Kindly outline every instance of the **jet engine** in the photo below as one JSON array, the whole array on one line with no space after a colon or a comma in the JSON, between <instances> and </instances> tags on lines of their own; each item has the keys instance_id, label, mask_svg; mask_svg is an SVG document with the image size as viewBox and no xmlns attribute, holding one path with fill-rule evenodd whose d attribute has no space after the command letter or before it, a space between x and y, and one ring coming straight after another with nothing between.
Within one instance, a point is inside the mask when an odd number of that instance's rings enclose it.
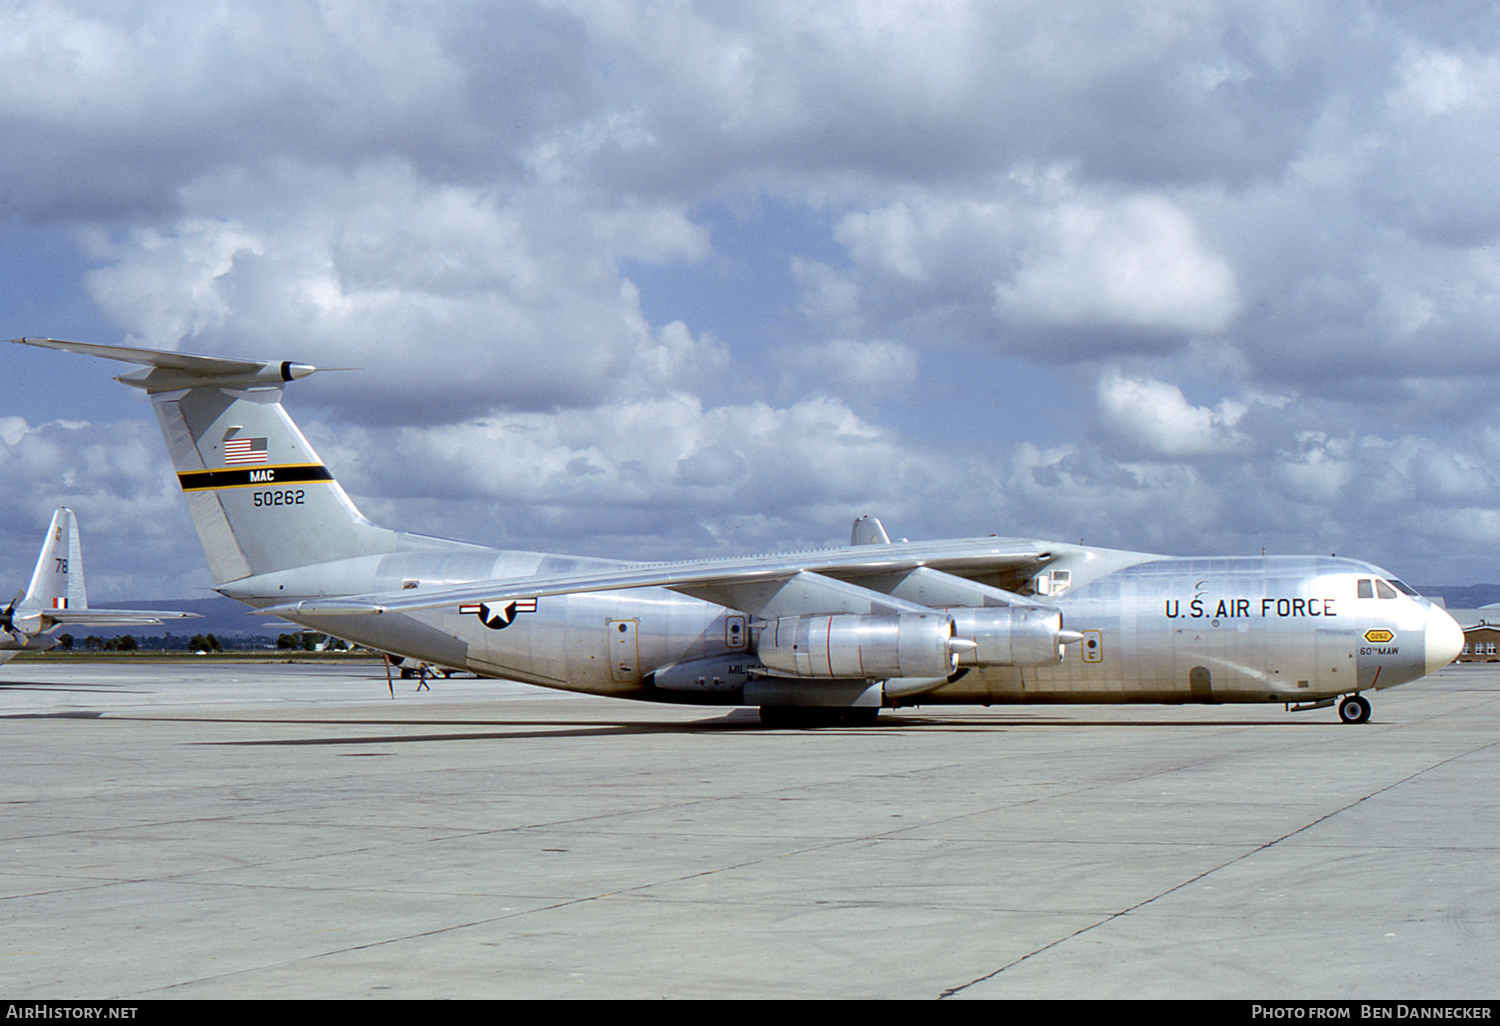
<instances>
[{"instance_id":1,"label":"jet engine","mask_svg":"<svg viewBox=\"0 0 1500 1026\"><path fill-rule=\"evenodd\" d=\"M974 650L961 656L959 665L998 666L1038 666L1058 663L1062 659L1063 645L1081 640L1081 633L1063 630L1061 612L1054 607L1013 605L1008 607L967 607L946 609L954 624L956 639L973 641Z\"/></svg>"},{"instance_id":2,"label":"jet engine","mask_svg":"<svg viewBox=\"0 0 1500 1026\"><path fill-rule=\"evenodd\" d=\"M762 628L757 652L766 669L793 677L839 679L875 679L891 677L943 677L956 671L959 654L974 648L974 643L955 638L953 622L945 613L886 615L839 614L780 618Z\"/></svg>"},{"instance_id":3,"label":"jet engine","mask_svg":"<svg viewBox=\"0 0 1500 1026\"><path fill-rule=\"evenodd\" d=\"M1060 662L1065 644L1082 639L1080 634L1062 629L1061 612L1052 606L1015 606L1003 607L958 607L926 614L869 615L841 614L780 618L762 628L757 652L763 666L777 674L800 678L836 679L945 678L962 666L1039 666Z\"/></svg>"}]
</instances>

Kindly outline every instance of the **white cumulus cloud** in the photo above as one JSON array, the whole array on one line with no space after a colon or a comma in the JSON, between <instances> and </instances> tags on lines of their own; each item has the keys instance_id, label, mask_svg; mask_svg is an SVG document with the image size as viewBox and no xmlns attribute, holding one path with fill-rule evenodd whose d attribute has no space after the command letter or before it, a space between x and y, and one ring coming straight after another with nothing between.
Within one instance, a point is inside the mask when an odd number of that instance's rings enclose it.
<instances>
[{"instance_id":1,"label":"white cumulus cloud","mask_svg":"<svg viewBox=\"0 0 1500 1026\"><path fill-rule=\"evenodd\" d=\"M1191 218L1168 200L1151 196L1135 196L1113 203L1069 201L1043 215L1034 238L1019 255L1020 266L1014 276L995 286L996 302L1001 316L1032 324L1083 327L1109 325L1186 334L1216 334L1231 326L1240 300L1234 274L1226 259L1203 246Z\"/></svg>"},{"instance_id":2,"label":"white cumulus cloud","mask_svg":"<svg viewBox=\"0 0 1500 1026\"><path fill-rule=\"evenodd\" d=\"M1247 411L1246 403L1226 398L1212 408L1194 405L1188 401L1178 386L1154 379L1136 379L1112 372L1101 376L1097 391L1100 416L1107 429L1148 455L1174 457L1196 456L1231 450L1240 444L1244 437L1235 429Z\"/></svg>"}]
</instances>

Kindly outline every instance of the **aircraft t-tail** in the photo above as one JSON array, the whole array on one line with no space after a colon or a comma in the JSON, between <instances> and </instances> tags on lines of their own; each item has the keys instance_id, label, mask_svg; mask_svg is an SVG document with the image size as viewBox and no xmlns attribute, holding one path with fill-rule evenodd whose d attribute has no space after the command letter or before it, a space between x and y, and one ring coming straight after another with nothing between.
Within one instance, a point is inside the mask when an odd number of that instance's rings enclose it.
<instances>
[{"instance_id":1,"label":"aircraft t-tail","mask_svg":"<svg viewBox=\"0 0 1500 1026\"><path fill-rule=\"evenodd\" d=\"M74 512L61 506L53 515L28 587L19 593L0 614L0 664L8 661L21 651L44 651L57 647L62 626L138 626L159 624L168 619L198 617L195 613L147 610L103 609L88 606L79 535Z\"/></svg>"},{"instance_id":2,"label":"aircraft t-tail","mask_svg":"<svg viewBox=\"0 0 1500 1026\"><path fill-rule=\"evenodd\" d=\"M436 665L572 691L661 702L757 706L765 723L872 722L880 709L919 705L1043 703L1279 703L1296 710L1338 705L1346 723L1368 719L1370 692L1413 681L1448 664L1462 648L1462 630L1447 613L1378 567L1351 559L1304 556L1182 558L1018 538L892 543L878 519L856 519L850 545L811 552L648 564L488 548L378 528L362 516L281 406L283 387L317 369L292 362L261 362L29 338L17 342L142 365L116 379L145 391L153 404L218 591L270 614L374 648Z\"/></svg>"}]
</instances>

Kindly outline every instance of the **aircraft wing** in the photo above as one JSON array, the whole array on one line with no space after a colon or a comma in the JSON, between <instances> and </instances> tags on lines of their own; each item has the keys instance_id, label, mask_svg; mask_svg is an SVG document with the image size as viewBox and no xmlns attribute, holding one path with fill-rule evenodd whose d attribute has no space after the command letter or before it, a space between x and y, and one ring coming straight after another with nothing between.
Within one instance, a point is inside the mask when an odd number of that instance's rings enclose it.
<instances>
[{"instance_id":1,"label":"aircraft wing","mask_svg":"<svg viewBox=\"0 0 1500 1026\"><path fill-rule=\"evenodd\" d=\"M863 545L811 552L622 567L565 576L484 581L448 587L305 600L260 608L257 613L288 616L372 615L484 603L492 604L564 594L661 587L762 616L786 614L785 588L790 585L801 595L795 604L826 612L849 611L868 603L871 593L858 586L858 579L880 577L924 568L962 577L981 576L1020 571L1044 565L1054 556L1032 541L999 538L917 544ZM896 599L884 599L884 605L915 610L923 607Z\"/></svg>"}]
</instances>

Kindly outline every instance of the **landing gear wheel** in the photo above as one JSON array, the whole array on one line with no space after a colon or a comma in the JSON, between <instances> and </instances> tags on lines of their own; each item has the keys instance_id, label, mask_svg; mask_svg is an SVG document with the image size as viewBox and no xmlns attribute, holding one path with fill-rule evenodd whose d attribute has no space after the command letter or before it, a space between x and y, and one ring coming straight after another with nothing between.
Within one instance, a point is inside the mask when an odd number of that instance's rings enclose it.
<instances>
[{"instance_id":1,"label":"landing gear wheel","mask_svg":"<svg viewBox=\"0 0 1500 1026\"><path fill-rule=\"evenodd\" d=\"M769 728L776 728L794 725L793 718L789 709L785 707L769 706L760 706L759 711L759 717L762 725Z\"/></svg>"},{"instance_id":2,"label":"landing gear wheel","mask_svg":"<svg viewBox=\"0 0 1500 1026\"><path fill-rule=\"evenodd\" d=\"M1338 711L1342 722L1352 724L1358 724L1367 722L1371 712L1371 703L1357 694L1346 698L1340 703Z\"/></svg>"}]
</instances>

